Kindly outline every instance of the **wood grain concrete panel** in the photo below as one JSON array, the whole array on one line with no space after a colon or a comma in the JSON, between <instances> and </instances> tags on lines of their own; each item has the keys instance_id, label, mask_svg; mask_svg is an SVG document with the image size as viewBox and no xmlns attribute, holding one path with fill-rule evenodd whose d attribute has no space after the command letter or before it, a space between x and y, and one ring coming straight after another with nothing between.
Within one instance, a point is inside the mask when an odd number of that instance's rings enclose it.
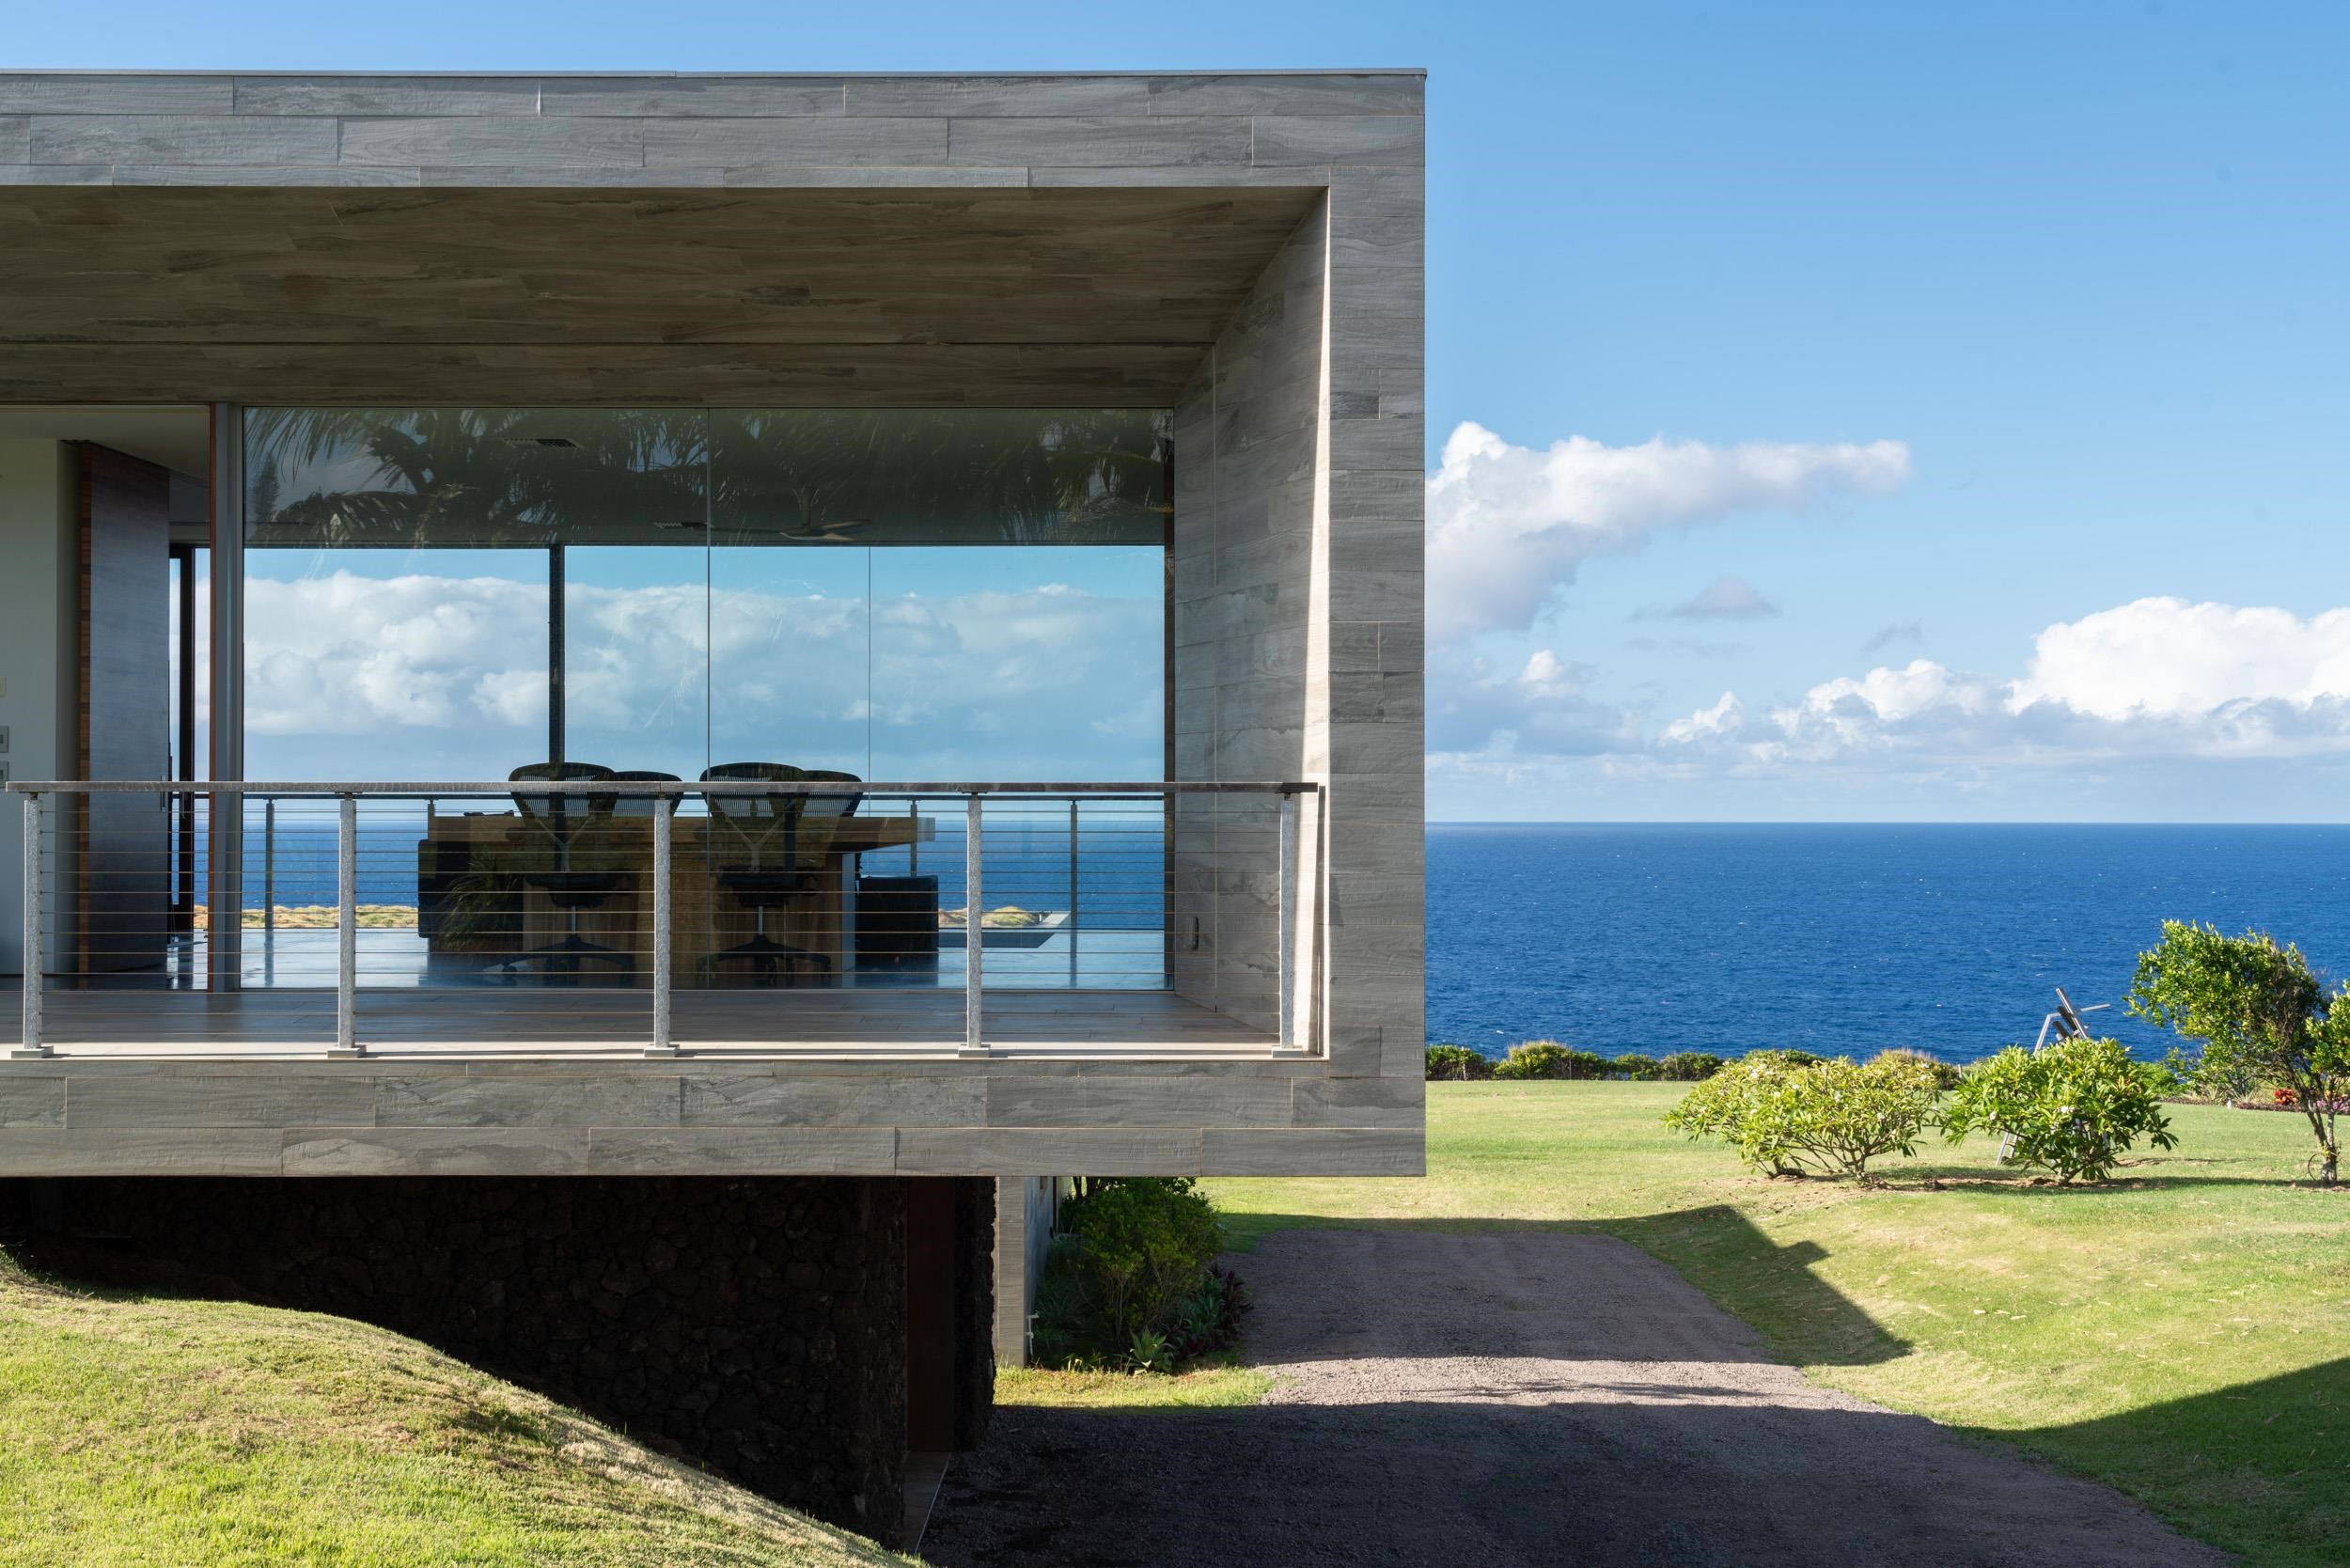
<instances>
[{"instance_id":1,"label":"wood grain concrete panel","mask_svg":"<svg viewBox=\"0 0 2350 1568\"><path fill-rule=\"evenodd\" d=\"M974 1125L985 1122L986 1088L979 1078L935 1079L816 1077L787 1070L765 1075L694 1072L685 1078L683 1121L691 1127Z\"/></svg>"},{"instance_id":2,"label":"wood grain concrete panel","mask_svg":"<svg viewBox=\"0 0 2350 1568\"><path fill-rule=\"evenodd\" d=\"M1313 191L1328 184L1329 169L1301 165L1268 167L1239 164L1140 166L1093 165L1046 165L1027 169L1028 183L1034 188L1243 188Z\"/></svg>"},{"instance_id":3,"label":"wood grain concrete panel","mask_svg":"<svg viewBox=\"0 0 2350 1568\"><path fill-rule=\"evenodd\" d=\"M339 123L334 119L189 115L33 115L30 127L30 157L35 164L180 165L333 165L337 157Z\"/></svg>"},{"instance_id":4,"label":"wood grain concrete panel","mask_svg":"<svg viewBox=\"0 0 2350 1568\"><path fill-rule=\"evenodd\" d=\"M155 1128L126 1137L123 1131L34 1127L0 1129L0 1177L41 1177L182 1175L269 1177L282 1174L282 1137L274 1130Z\"/></svg>"},{"instance_id":5,"label":"wood grain concrete panel","mask_svg":"<svg viewBox=\"0 0 2350 1568\"><path fill-rule=\"evenodd\" d=\"M1425 1119L1424 1066L1421 1072L1403 1077L1331 1077L1297 1080L1294 1090L1294 1124L1301 1127L1421 1128Z\"/></svg>"},{"instance_id":6,"label":"wood grain concrete panel","mask_svg":"<svg viewBox=\"0 0 2350 1568\"><path fill-rule=\"evenodd\" d=\"M904 167L843 166L765 163L730 166L717 172L721 185L744 188L825 188L948 190L977 188L1026 188L1029 171L1018 168L951 168L934 165Z\"/></svg>"},{"instance_id":7,"label":"wood grain concrete panel","mask_svg":"<svg viewBox=\"0 0 2350 1568\"><path fill-rule=\"evenodd\" d=\"M54 74L0 73L0 114L129 115L212 115L233 111L233 82L225 76L108 75L73 72Z\"/></svg>"},{"instance_id":8,"label":"wood grain concrete panel","mask_svg":"<svg viewBox=\"0 0 2350 1568\"><path fill-rule=\"evenodd\" d=\"M1332 676L1346 672L1377 671L1380 667L1380 628L1384 623L1372 621L1333 621L1328 626L1326 657L1328 673Z\"/></svg>"},{"instance_id":9,"label":"wood grain concrete panel","mask_svg":"<svg viewBox=\"0 0 2350 1568\"><path fill-rule=\"evenodd\" d=\"M666 1076L614 1076L586 1074L569 1077L493 1078L429 1074L407 1077L380 1076L374 1080L374 1123L381 1127L569 1128L593 1126L658 1127L681 1124L682 1081L673 1073Z\"/></svg>"},{"instance_id":10,"label":"wood grain concrete panel","mask_svg":"<svg viewBox=\"0 0 2350 1568\"><path fill-rule=\"evenodd\" d=\"M169 1128L281 1128L290 1125L368 1127L374 1123L372 1082L364 1074L317 1072L236 1074L199 1071L118 1076L75 1074L69 1100L68 1125L79 1130Z\"/></svg>"},{"instance_id":11,"label":"wood grain concrete panel","mask_svg":"<svg viewBox=\"0 0 2350 1568\"><path fill-rule=\"evenodd\" d=\"M0 1128L57 1128L65 1125L67 1099L67 1080L61 1075L40 1076L13 1073L0 1075Z\"/></svg>"},{"instance_id":12,"label":"wood grain concrete panel","mask_svg":"<svg viewBox=\"0 0 2350 1568\"><path fill-rule=\"evenodd\" d=\"M1417 673L1394 674L1380 672L1334 672L1329 679L1329 717L1333 723L1362 722L1420 722L1424 714L1423 681Z\"/></svg>"},{"instance_id":13,"label":"wood grain concrete panel","mask_svg":"<svg viewBox=\"0 0 2350 1568\"><path fill-rule=\"evenodd\" d=\"M942 118L861 119L813 117L793 118L720 118L644 122L645 161L649 166L723 166L795 165L835 166L902 166L946 164L948 148L948 121Z\"/></svg>"},{"instance_id":14,"label":"wood grain concrete panel","mask_svg":"<svg viewBox=\"0 0 2350 1568\"><path fill-rule=\"evenodd\" d=\"M1261 115L1254 118L1253 161L1260 166L1292 165L1325 165L1337 168L1352 165L1394 166L1418 165L1424 158L1422 124L1418 117L1387 116L1303 118Z\"/></svg>"},{"instance_id":15,"label":"wood grain concrete panel","mask_svg":"<svg viewBox=\"0 0 2350 1568\"><path fill-rule=\"evenodd\" d=\"M1334 513L1329 553L1332 571L1399 574L1425 572L1425 520L1417 512L1404 516ZM1380 623L1402 626L1418 625L1417 620L1390 617Z\"/></svg>"},{"instance_id":16,"label":"wood grain concrete panel","mask_svg":"<svg viewBox=\"0 0 2350 1568\"><path fill-rule=\"evenodd\" d=\"M29 163L31 154L30 119L24 115L0 116L0 165L22 165Z\"/></svg>"},{"instance_id":17,"label":"wood grain concrete panel","mask_svg":"<svg viewBox=\"0 0 2350 1568\"><path fill-rule=\"evenodd\" d=\"M585 118L450 117L353 118L342 121L340 163L416 166L486 165L508 168L640 167L648 162L648 125L638 121Z\"/></svg>"},{"instance_id":18,"label":"wood grain concrete panel","mask_svg":"<svg viewBox=\"0 0 2350 1568\"><path fill-rule=\"evenodd\" d=\"M1207 1078L1093 1077L1089 1075L1055 1080L991 1080L986 1086L986 1125L1000 1128L1196 1128L1214 1125L1284 1126L1292 1121L1292 1080L1222 1081Z\"/></svg>"},{"instance_id":19,"label":"wood grain concrete panel","mask_svg":"<svg viewBox=\"0 0 2350 1568\"><path fill-rule=\"evenodd\" d=\"M554 115L658 118L739 118L838 116L845 111L845 85L841 79L722 76L549 77L540 80L543 112Z\"/></svg>"},{"instance_id":20,"label":"wood grain concrete panel","mask_svg":"<svg viewBox=\"0 0 2350 1568\"><path fill-rule=\"evenodd\" d=\"M288 165L118 165L112 168L110 183L122 187L174 187L205 186L214 188L306 187L353 188L381 187L415 187L423 183L418 169L400 167Z\"/></svg>"},{"instance_id":21,"label":"wood grain concrete panel","mask_svg":"<svg viewBox=\"0 0 2350 1568\"><path fill-rule=\"evenodd\" d=\"M523 190L570 188L671 190L717 189L725 183L725 171L713 168L647 168L613 165L593 166L479 165L428 165L408 172L411 182L426 188L483 188Z\"/></svg>"},{"instance_id":22,"label":"wood grain concrete panel","mask_svg":"<svg viewBox=\"0 0 2350 1568\"><path fill-rule=\"evenodd\" d=\"M536 115L540 113L540 83L535 77L369 77L323 75L311 77L243 76L233 81L233 111L239 114L316 116L422 116Z\"/></svg>"},{"instance_id":23,"label":"wood grain concrete panel","mask_svg":"<svg viewBox=\"0 0 2350 1568\"><path fill-rule=\"evenodd\" d=\"M852 77L846 84L846 112L853 117L1049 118L1138 116L1152 112L1151 84L1135 77L1003 76L922 76L900 78Z\"/></svg>"},{"instance_id":24,"label":"wood grain concrete panel","mask_svg":"<svg viewBox=\"0 0 2350 1568\"><path fill-rule=\"evenodd\" d=\"M279 1168L284 1175L314 1177L373 1175L470 1176L588 1174L588 1133L586 1128L391 1128L366 1130L295 1127L282 1132Z\"/></svg>"},{"instance_id":25,"label":"wood grain concrete panel","mask_svg":"<svg viewBox=\"0 0 2350 1568\"><path fill-rule=\"evenodd\" d=\"M1240 1176L1420 1176L1426 1174L1424 1137L1418 1127L1260 1130L1208 1129L1200 1137L1202 1174Z\"/></svg>"},{"instance_id":26,"label":"wood grain concrete panel","mask_svg":"<svg viewBox=\"0 0 2350 1568\"><path fill-rule=\"evenodd\" d=\"M1417 73L1364 73L1234 74L1181 74L1153 78L1149 85L1152 112L1183 115L1314 116L1422 115L1424 103L1424 80Z\"/></svg>"},{"instance_id":27,"label":"wood grain concrete panel","mask_svg":"<svg viewBox=\"0 0 2350 1568\"><path fill-rule=\"evenodd\" d=\"M11 163L0 162L0 186L108 186L113 183L114 166L108 164L80 165Z\"/></svg>"},{"instance_id":28,"label":"wood grain concrete panel","mask_svg":"<svg viewBox=\"0 0 2350 1568\"><path fill-rule=\"evenodd\" d=\"M1152 118L1104 117L975 118L951 121L947 161L960 165L992 165L1037 167L1247 165L1250 161L1251 127L1246 118L1204 117Z\"/></svg>"},{"instance_id":29,"label":"wood grain concrete panel","mask_svg":"<svg viewBox=\"0 0 2350 1568\"><path fill-rule=\"evenodd\" d=\"M1424 573L1345 569L1334 566L1329 572L1329 609L1333 619L1406 620L1418 618L1424 603Z\"/></svg>"},{"instance_id":30,"label":"wood grain concrete panel","mask_svg":"<svg viewBox=\"0 0 2350 1568\"><path fill-rule=\"evenodd\" d=\"M1036 1130L990 1128L907 1129L898 1134L897 1173L903 1175L1189 1175L1200 1172L1200 1134L1198 1130L1103 1128Z\"/></svg>"},{"instance_id":31,"label":"wood grain concrete panel","mask_svg":"<svg viewBox=\"0 0 2350 1568\"><path fill-rule=\"evenodd\" d=\"M1199 351L1183 346L872 345L851 348L694 344L613 346L9 343L0 354L0 401L200 401L215 397L260 404L336 401L359 384L383 402L727 406L933 408L963 401L979 407L1160 408L1195 368Z\"/></svg>"},{"instance_id":32,"label":"wood grain concrete panel","mask_svg":"<svg viewBox=\"0 0 2350 1568\"><path fill-rule=\"evenodd\" d=\"M686 1128L672 1130L596 1128L589 1136L587 1169L599 1175L888 1175L897 1173L897 1134L887 1127L802 1127Z\"/></svg>"}]
</instances>

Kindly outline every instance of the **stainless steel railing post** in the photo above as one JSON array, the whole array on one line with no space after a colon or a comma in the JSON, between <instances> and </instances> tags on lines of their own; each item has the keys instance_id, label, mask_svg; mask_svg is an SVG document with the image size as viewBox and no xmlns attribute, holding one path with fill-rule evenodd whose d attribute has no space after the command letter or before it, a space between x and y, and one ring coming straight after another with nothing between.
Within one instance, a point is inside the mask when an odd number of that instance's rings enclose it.
<instances>
[{"instance_id":1,"label":"stainless steel railing post","mask_svg":"<svg viewBox=\"0 0 2350 1568\"><path fill-rule=\"evenodd\" d=\"M19 1044L8 1052L13 1058L36 1058L52 1055L42 1037L42 991L43 968L40 885L41 795L28 792L24 795L23 839L22 1037Z\"/></svg>"},{"instance_id":2,"label":"stainless steel railing post","mask_svg":"<svg viewBox=\"0 0 2350 1568\"><path fill-rule=\"evenodd\" d=\"M651 823L653 902L651 1039L645 1055L651 1058L672 1058L680 1054L671 1038L672 963L672 816L680 802L675 796L661 796L654 799Z\"/></svg>"},{"instance_id":3,"label":"stainless steel railing post","mask_svg":"<svg viewBox=\"0 0 2350 1568\"><path fill-rule=\"evenodd\" d=\"M965 882L966 886L964 933L966 963L965 996L965 1037L958 1056L985 1058L990 1053L984 1038L982 1011L983 962L982 870L982 796L975 792L966 797Z\"/></svg>"},{"instance_id":4,"label":"stainless steel railing post","mask_svg":"<svg viewBox=\"0 0 2350 1568\"><path fill-rule=\"evenodd\" d=\"M1078 945L1080 801L1073 794L1069 801L1070 853L1069 856L1066 927L1070 944L1069 984L1072 989L1077 988L1079 979L1079 963Z\"/></svg>"},{"instance_id":5,"label":"stainless steel railing post","mask_svg":"<svg viewBox=\"0 0 2350 1568\"><path fill-rule=\"evenodd\" d=\"M338 796L337 888L337 1040L328 1056L340 1058L356 1058L366 1054L356 1038L355 1002L356 934L356 844L357 795L346 792Z\"/></svg>"}]
</instances>

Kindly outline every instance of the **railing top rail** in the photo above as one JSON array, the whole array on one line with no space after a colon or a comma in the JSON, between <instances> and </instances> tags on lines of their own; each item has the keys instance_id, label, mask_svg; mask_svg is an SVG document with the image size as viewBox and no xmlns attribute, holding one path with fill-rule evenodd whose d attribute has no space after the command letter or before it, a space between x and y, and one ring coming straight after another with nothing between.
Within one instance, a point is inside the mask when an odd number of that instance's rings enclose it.
<instances>
[{"instance_id":1,"label":"railing top rail","mask_svg":"<svg viewBox=\"0 0 2350 1568\"><path fill-rule=\"evenodd\" d=\"M1299 781L1175 780L1132 782L882 781L730 779L701 781L585 780L440 781L11 780L0 789L19 794L89 794L113 792L309 796L370 795L400 797L510 796L517 794L619 794L631 796L753 796L789 793L940 796L1001 795L1071 796L1248 793L1294 794L1318 792L1320 784Z\"/></svg>"}]
</instances>

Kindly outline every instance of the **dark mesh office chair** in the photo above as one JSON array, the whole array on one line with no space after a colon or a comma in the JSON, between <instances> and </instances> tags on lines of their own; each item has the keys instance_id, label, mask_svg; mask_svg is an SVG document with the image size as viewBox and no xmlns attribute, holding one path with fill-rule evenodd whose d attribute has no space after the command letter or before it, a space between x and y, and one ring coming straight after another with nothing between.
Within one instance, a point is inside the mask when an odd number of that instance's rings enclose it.
<instances>
[{"instance_id":1,"label":"dark mesh office chair","mask_svg":"<svg viewBox=\"0 0 2350 1568\"><path fill-rule=\"evenodd\" d=\"M712 954L708 962L713 976L727 964L747 964L754 984L770 987L807 970L829 971L833 964L826 954L784 944L767 935L766 913L813 889L823 854L819 847L811 869L801 838L810 798L792 792L757 794L708 793L713 880L755 911L755 933L750 939ZM743 781L798 782L807 776L787 764L753 762L715 765L703 771L702 781ZM820 819L816 829L828 846L834 829Z\"/></svg>"},{"instance_id":2,"label":"dark mesh office chair","mask_svg":"<svg viewBox=\"0 0 2350 1568\"><path fill-rule=\"evenodd\" d=\"M520 871L523 882L544 892L550 903L568 916L567 935L523 954L523 962L536 964L547 983L576 984L588 964L607 964L623 977L634 967L632 954L586 940L580 933L580 911L604 902L627 886L628 872L618 866L606 839L617 799L611 793L537 793L519 791L513 795L527 829L538 839L538 855ZM509 781L600 781L614 778L613 770L597 764L546 762L515 768Z\"/></svg>"},{"instance_id":3,"label":"dark mesh office chair","mask_svg":"<svg viewBox=\"0 0 2350 1568\"><path fill-rule=\"evenodd\" d=\"M650 818L661 797L652 793L634 793L624 790L618 794L615 814L619 817ZM611 773L608 777L617 784L642 783L680 783L680 776L666 772L649 770L623 770Z\"/></svg>"}]
</instances>

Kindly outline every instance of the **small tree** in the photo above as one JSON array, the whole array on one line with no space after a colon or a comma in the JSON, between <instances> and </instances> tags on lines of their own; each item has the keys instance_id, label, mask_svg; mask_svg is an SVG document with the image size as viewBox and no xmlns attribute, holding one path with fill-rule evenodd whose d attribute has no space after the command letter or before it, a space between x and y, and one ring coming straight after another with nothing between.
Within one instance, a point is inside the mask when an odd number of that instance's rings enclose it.
<instances>
[{"instance_id":1,"label":"small tree","mask_svg":"<svg viewBox=\"0 0 2350 1568\"><path fill-rule=\"evenodd\" d=\"M2330 1185L2338 1180L2340 1156L2335 1106L2350 1090L2350 983L2328 995L2296 946L2280 946L2265 932L2230 938L2209 925L2165 921L2161 946L2140 954L2128 1006L2133 1013L2201 1043L2198 1077L2205 1081L2247 1080L2289 1090L2315 1137L2320 1180Z\"/></svg>"},{"instance_id":2,"label":"small tree","mask_svg":"<svg viewBox=\"0 0 2350 1568\"><path fill-rule=\"evenodd\" d=\"M1888 1055L1863 1066L1842 1058L1823 1061L1794 1052L1757 1052L1731 1062L1695 1088L1665 1116L1666 1124L1695 1137L1720 1137L1750 1167L1775 1174L1803 1174L1807 1169L1867 1179L1869 1160L1893 1152L1910 1155L1934 1109L1937 1092L1932 1072L1915 1059Z\"/></svg>"},{"instance_id":3,"label":"small tree","mask_svg":"<svg viewBox=\"0 0 2350 1568\"><path fill-rule=\"evenodd\" d=\"M1425 1048L1426 1078L1431 1081L1473 1081L1490 1079L1494 1074L1494 1065L1490 1058L1472 1049L1449 1043L1431 1043Z\"/></svg>"},{"instance_id":4,"label":"small tree","mask_svg":"<svg viewBox=\"0 0 2350 1568\"><path fill-rule=\"evenodd\" d=\"M1978 1130L1999 1134L2014 1140L2003 1158L2012 1163L2053 1171L2061 1183L2102 1180L2140 1135L2163 1150L2176 1146L2148 1078L2119 1043L2105 1040L2063 1039L2031 1050L2011 1046L1964 1074L1941 1122L1951 1142Z\"/></svg>"}]
</instances>

